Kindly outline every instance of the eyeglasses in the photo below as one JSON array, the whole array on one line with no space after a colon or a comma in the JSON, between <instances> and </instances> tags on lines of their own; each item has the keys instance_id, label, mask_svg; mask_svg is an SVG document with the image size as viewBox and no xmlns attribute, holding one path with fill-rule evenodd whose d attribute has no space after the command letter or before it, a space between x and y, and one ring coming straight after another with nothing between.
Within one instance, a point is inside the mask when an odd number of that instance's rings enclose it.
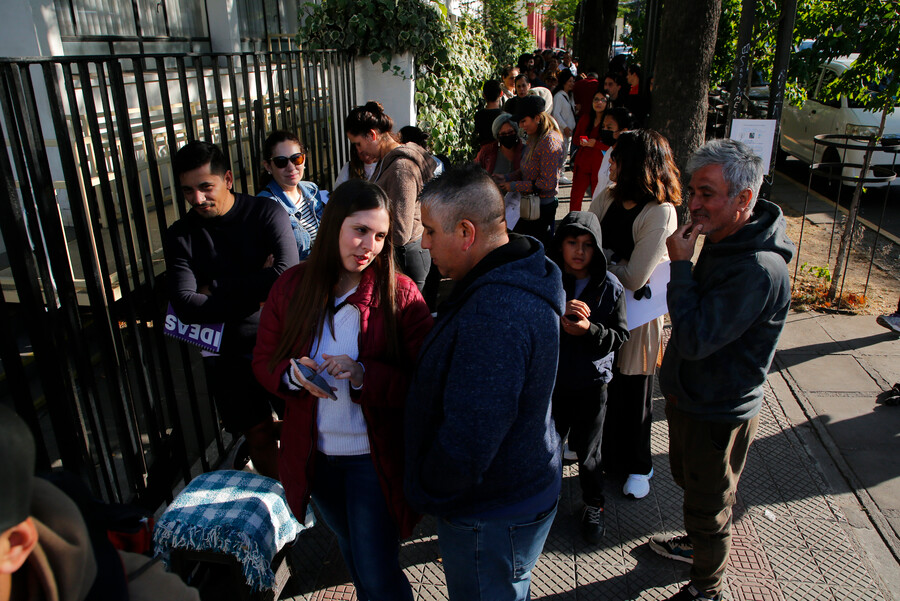
<instances>
[{"instance_id":1,"label":"eyeglasses","mask_svg":"<svg viewBox=\"0 0 900 601\"><path fill-rule=\"evenodd\" d=\"M288 164L290 162L297 166L303 165L305 161L305 154L301 153L296 153L289 157L279 156L272 157L271 162L278 168L285 168Z\"/></svg>"}]
</instances>

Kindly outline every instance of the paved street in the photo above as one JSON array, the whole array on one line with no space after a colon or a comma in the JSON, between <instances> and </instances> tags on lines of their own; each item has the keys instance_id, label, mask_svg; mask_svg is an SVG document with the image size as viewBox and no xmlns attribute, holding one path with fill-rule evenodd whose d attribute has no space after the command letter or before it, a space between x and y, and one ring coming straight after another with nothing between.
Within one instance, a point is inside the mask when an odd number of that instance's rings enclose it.
<instances>
[{"instance_id":1,"label":"paved street","mask_svg":"<svg viewBox=\"0 0 900 601\"><path fill-rule=\"evenodd\" d=\"M728 572L730 598L738 600L862 599L900 600L900 536L900 408L878 404L878 395L900 379L900 338L875 324L873 317L792 313L768 381L758 432L739 488L731 563ZM671 480L667 455L668 435L658 390L654 402L653 446L655 475L649 496L637 502L621 495L621 481L609 482L606 511L607 534L601 546L589 546L579 537L580 497L576 466L565 467L561 507L533 578L532 596L536 599L571 600L666 599L688 578L688 565L658 557L645 544L650 536L660 532L678 533L681 526L681 493ZM294 599L355 599L334 540L324 527L319 526L303 534L295 552L300 572ZM401 560L419 600L447 599L433 522L425 520L402 548ZM563 202L560 217L568 209Z\"/></svg>"}]
</instances>

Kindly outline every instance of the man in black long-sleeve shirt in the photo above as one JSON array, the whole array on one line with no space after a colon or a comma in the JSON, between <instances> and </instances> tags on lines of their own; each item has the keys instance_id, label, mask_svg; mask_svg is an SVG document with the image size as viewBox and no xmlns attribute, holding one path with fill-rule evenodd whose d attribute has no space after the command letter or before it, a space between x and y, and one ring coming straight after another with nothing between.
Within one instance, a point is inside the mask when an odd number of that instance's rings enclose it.
<instances>
[{"instance_id":1,"label":"man in black long-sleeve shirt","mask_svg":"<svg viewBox=\"0 0 900 601\"><path fill-rule=\"evenodd\" d=\"M278 276L300 260L288 217L276 204L232 191L233 176L219 147L205 142L193 141L181 148L174 157L173 170L185 199L193 208L167 230L165 242L165 253L170 301L179 320L185 323L224 323L219 355L205 358L210 387L226 431L245 434L251 459L260 474L277 478L276 450L277 435L271 413L271 404L279 408L280 401L266 392L255 380L250 365L261 306Z\"/></svg>"}]
</instances>

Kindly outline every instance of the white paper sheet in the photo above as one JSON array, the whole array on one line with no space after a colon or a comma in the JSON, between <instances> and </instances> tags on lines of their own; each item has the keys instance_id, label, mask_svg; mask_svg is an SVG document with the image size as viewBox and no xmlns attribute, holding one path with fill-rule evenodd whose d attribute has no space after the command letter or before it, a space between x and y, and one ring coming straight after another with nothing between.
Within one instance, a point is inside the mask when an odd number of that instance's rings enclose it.
<instances>
[{"instance_id":1,"label":"white paper sheet","mask_svg":"<svg viewBox=\"0 0 900 601\"><path fill-rule=\"evenodd\" d=\"M667 285L670 279L670 260L658 265L651 274L649 281L651 292L651 298L644 297L640 300L634 299L634 291L625 289L626 300L627 322L630 331L668 312L666 297Z\"/></svg>"}]
</instances>

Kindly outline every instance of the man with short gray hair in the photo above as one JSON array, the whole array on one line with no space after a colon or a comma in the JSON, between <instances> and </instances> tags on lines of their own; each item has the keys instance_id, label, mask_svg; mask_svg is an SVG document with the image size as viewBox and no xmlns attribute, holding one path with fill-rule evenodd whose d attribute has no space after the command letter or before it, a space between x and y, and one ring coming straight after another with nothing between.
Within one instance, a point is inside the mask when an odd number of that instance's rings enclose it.
<instances>
[{"instance_id":1,"label":"man with short gray hair","mask_svg":"<svg viewBox=\"0 0 900 601\"><path fill-rule=\"evenodd\" d=\"M439 307L435 326L423 344L406 406L406 452L405 493L413 508L438 517L438 537L451 601L511 601L529 599L531 573L555 517L561 482L561 448L550 411L559 350L559 325L565 301L560 272L534 238L507 233L502 194L484 170L473 165L453 168L426 185L420 197L424 230L422 242L443 276L456 280L454 290Z\"/></svg>"},{"instance_id":2,"label":"man with short gray hair","mask_svg":"<svg viewBox=\"0 0 900 601\"><path fill-rule=\"evenodd\" d=\"M741 142L715 139L697 150L688 162L691 223L678 228L666 241L671 261L671 276L666 297L673 329L660 370L660 387L665 397L670 443L670 463L674 480L684 491L683 513L686 536L653 536L649 547L663 556L691 563L691 581L669 601L721 599L731 538L732 511L736 488L756 429L763 396L762 390L789 307L790 287L787 265L794 253L794 245L785 235L786 223L778 206L757 197L763 177L764 162ZM694 267L691 262L697 240L701 234L707 237Z\"/></svg>"}]
</instances>

